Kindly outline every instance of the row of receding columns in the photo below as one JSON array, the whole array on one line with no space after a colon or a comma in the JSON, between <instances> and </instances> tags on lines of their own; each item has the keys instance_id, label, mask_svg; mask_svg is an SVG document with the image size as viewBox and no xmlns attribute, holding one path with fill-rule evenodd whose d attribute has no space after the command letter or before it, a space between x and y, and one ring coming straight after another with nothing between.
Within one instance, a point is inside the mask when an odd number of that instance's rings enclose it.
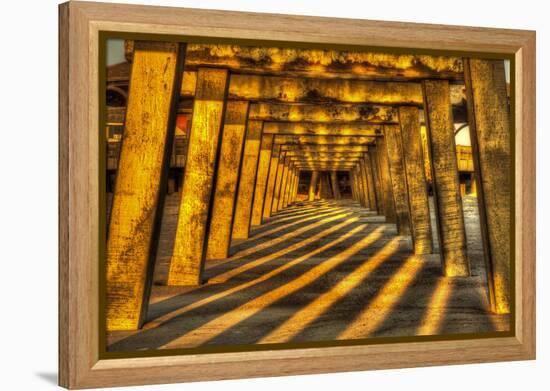
<instances>
[{"instance_id":1,"label":"row of receding columns","mask_svg":"<svg viewBox=\"0 0 550 391\"><path fill-rule=\"evenodd\" d=\"M193 89L186 78L182 81L185 45L171 43L135 42L126 120L107 239L107 326L108 330L137 329L143 324L150 290L163 204L163 196L178 98L192 91L193 113L174 246L167 281L168 285L196 285L202 283L205 260L228 257L231 240L248 238L250 228L296 201L301 171L312 171L312 185L322 178L321 189L333 189L330 196L339 197L335 170L348 171L353 197L363 206L384 215L387 222L396 224L398 233L412 236L415 254L428 254L433 248L426 179L424 175L418 106L423 106L432 174L435 210L443 271L446 276L465 276L469 274L463 213L460 196L448 80L427 80L420 83L401 83L399 99L415 104L397 105L398 119L373 128L370 124L331 123L311 128L311 124L270 123L253 116L250 101L277 99L272 79L263 83L264 89L252 91L244 88L246 75L232 75L229 69L199 68L194 72ZM498 61L466 60L465 73L470 125L472 130L484 245L492 306L496 312L508 312L510 303L510 244L508 239L510 195L510 135L503 68ZM390 93L384 82L353 82L349 80L315 81L316 93L336 94L332 99L346 101L348 97L339 91L354 90L353 104L380 100L383 104ZM293 97L308 96L307 91L296 90ZM309 186L309 200L315 197L315 186ZM301 118L305 118L319 109L309 108ZM327 171L331 174L319 178L320 171ZM254 108L261 113L263 105Z\"/></svg>"}]
</instances>

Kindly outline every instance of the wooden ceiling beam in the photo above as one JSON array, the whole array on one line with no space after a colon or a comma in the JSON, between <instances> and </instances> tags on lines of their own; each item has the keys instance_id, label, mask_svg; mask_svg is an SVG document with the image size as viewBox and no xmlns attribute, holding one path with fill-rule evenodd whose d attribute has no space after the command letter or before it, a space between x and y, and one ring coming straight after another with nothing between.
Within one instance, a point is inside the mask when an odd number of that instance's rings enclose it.
<instances>
[{"instance_id":1,"label":"wooden ceiling beam","mask_svg":"<svg viewBox=\"0 0 550 391\"><path fill-rule=\"evenodd\" d=\"M362 145L340 145L326 144L322 145L298 144L292 144L286 145L281 145L281 151L297 151L313 153L328 152L336 153L351 152L368 152L368 146Z\"/></svg>"},{"instance_id":2,"label":"wooden ceiling beam","mask_svg":"<svg viewBox=\"0 0 550 391\"><path fill-rule=\"evenodd\" d=\"M391 106L385 105L378 105L358 103L356 104L340 104L336 103L314 104L299 104L259 102L251 105L249 113L249 119L269 121L302 122L319 122L323 123L330 122L335 123L361 121L379 124L396 123L398 119L397 109Z\"/></svg>"},{"instance_id":3,"label":"wooden ceiling beam","mask_svg":"<svg viewBox=\"0 0 550 391\"><path fill-rule=\"evenodd\" d=\"M274 144L296 144L329 145L327 144L336 145L366 145L373 144L376 139L375 137L359 136L326 136L304 135L275 135L274 140Z\"/></svg>"},{"instance_id":4,"label":"wooden ceiling beam","mask_svg":"<svg viewBox=\"0 0 550 391\"><path fill-rule=\"evenodd\" d=\"M382 130L380 125L374 125L370 123L361 122L329 123L286 122L276 122L264 121L263 134L294 135L305 135L328 136L366 136L371 137L382 136Z\"/></svg>"},{"instance_id":5,"label":"wooden ceiling beam","mask_svg":"<svg viewBox=\"0 0 550 391\"><path fill-rule=\"evenodd\" d=\"M185 65L187 69L195 69L199 66L208 66L229 68L233 73L260 74L308 77L339 78L348 78L370 80L397 80L401 81L427 79L447 79L453 81L463 81L463 67L462 58L458 57L436 56L412 54L399 54L358 51L328 50L293 48L260 47L216 44L188 44Z\"/></svg>"}]
</instances>

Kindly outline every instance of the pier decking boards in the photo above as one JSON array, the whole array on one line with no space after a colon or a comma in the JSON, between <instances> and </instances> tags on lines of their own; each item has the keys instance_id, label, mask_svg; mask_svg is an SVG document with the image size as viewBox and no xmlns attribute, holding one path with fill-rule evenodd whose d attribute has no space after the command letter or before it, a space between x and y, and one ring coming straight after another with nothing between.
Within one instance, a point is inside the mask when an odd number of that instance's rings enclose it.
<instances>
[{"instance_id":1,"label":"pier decking boards","mask_svg":"<svg viewBox=\"0 0 550 391\"><path fill-rule=\"evenodd\" d=\"M471 196L464 197L465 222L468 238L468 248L472 269L472 277L443 277L438 254L416 255L410 237L398 235L395 224L385 223L383 217L365 209L351 199L334 200L302 201L275 214L261 226L252 229L250 239L233 244L230 257L224 260L207 261L204 276L207 282L199 287L173 287L165 285L174 235L180 194L176 193L167 196L159 251L157 255L152 293L146 322L142 330L110 332L108 351L133 351L145 349L198 347L196 346L326 341L345 339L423 335L479 333L508 330L509 316L492 313L487 298L476 198Z\"/></svg>"},{"instance_id":2,"label":"pier decking boards","mask_svg":"<svg viewBox=\"0 0 550 391\"><path fill-rule=\"evenodd\" d=\"M107 111L108 236L107 240L106 309L109 350L115 351L338 340L401 336L470 334L509 330L512 305L510 230L511 143L509 107L503 61L439 56L152 42L126 42L128 64L107 72L107 86L123 95ZM455 146L456 129L468 124L473 146Z\"/></svg>"}]
</instances>

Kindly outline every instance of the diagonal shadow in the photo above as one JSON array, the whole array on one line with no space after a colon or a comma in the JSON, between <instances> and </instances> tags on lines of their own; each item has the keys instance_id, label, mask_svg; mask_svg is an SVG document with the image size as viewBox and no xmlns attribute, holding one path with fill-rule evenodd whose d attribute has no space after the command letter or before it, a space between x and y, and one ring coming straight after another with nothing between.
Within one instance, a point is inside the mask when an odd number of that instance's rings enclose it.
<instances>
[{"instance_id":1,"label":"diagonal shadow","mask_svg":"<svg viewBox=\"0 0 550 391\"><path fill-rule=\"evenodd\" d=\"M239 275L248 272L258 274L264 273L272 269L278 260L285 260L302 255L319 245L321 240L326 237L343 235L347 228L352 229L357 223L348 218L331 227L331 223L327 223L312 230L308 231L308 239L299 239L293 242L284 242L262 254L257 254L253 257L246 258L237 262L230 263L206 270L205 274L212 283L217 278L226 283L222 284L208 284L197 288L190 292L186 292L149 306L149 319L154 319L178 308L186 306L196 301L231 288L236 284L240 283L248 278L249 274L246 274L239 279Z\"/></svg>"},{"instance_id":2,"label":"diagonal shadow","mask_svg":"<svg viewBox=\"0 0 550 391\"><path fill-rule=\"evenodd\" d=\"M153 329L145 330L125 338L115 343L108 347L108 351L127 351L157 348L219 316L221 313L229 311L259 296L276 288L280 283L291 280L296 277L296 271L294 267L290 267L275 278L271 278L261 283L249 288L240 291L236 294L230 295L175 317ZM308 249L301 249L302 252L316 249L319 245L313 242ZM320 257L324 257L331 253L329 248L327 252L323 252L317 255ZM291 258L297 255L289 254ZM227 285L223 288L227 289Z\"/></svg>"},{"instance_id":3,"label":"diagonal shadow","mask_svg":"<svg viewBox=\"0 0 550 391\"><path fill-rule=\"evenodd\" d=\"M208 341L208 344L250 344L259 343L263 338L297 313L313 303L322 293L330 291L350 277L362 263L354 262L347 260L316 280L290 295L284 297L253 316L244 320L230 329ZM332 326L325 323L322 327L324 338L303 338L299 336L307 331L298 332L298 336L291 341L296 342L319 340L333 340L330 335ZM356 255L352 257L369 258L373 251L366 250L363 254ZM376 247L387 240L383 237L371 245ZM378 268L373 273L374 278L381 277ZM337 300L332 306L339 306L342 300ZM305 326L299 322L294 326L299 327ZM311 324L315 324L314 320Z\"/></svg>"}]
</instances>

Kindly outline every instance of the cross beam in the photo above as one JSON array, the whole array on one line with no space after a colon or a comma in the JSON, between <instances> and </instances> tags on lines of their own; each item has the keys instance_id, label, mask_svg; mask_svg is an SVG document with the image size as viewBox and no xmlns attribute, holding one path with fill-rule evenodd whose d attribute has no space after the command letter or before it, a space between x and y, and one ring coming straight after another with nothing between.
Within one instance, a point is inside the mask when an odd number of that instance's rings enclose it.
<instances>
[{"instance_id":1,"label":"cross beam","mask_svg":"<svg viewBox=\"0 0 550 391\"><path fill-rule=\"evenodd\" d=\"M367 104L360 103L354 104L325 103L323 104L299 104L259 102L251 105L249 115L249 119L269 121L310 122L344 122L363 121L373 123L396 123L398 116L396 109L392 106Z\"/></svg>"},{"instance_id":2,"label":"cross beam","mask_svg":"<svg viewBox=\"0 0 550 391\"><path fill-rule=\"evenodd\" d=\"M274 144L300 144L325 145L329 144L344 145L352 145L357 144L362 145L366 145L374 143L375 139L374 137L357 136L324 136L302 135L276 135L274 139Z\"/></svg>"},{"instance_id":3,"label":"cross beam","mask_svg":"<svg viewBox=\"0 0 550 391\"><path fill-rule=\"evenodd\" d=\"M284 122L269 122L264 122L263 132L270 134L306 135L341 136L365 136L374 137L382 135L380 126L374 125L370 123L360 122L325 123L312 123L302 122L298 123Z\"/></svg>"},{"instance_id":4,"label":"cross beam","mask_svg":"<svg viewBox=\"0 0 550 391\"><path fill-rule=\"evenodd\" d=\"M439 78L460 81L463 77L463 66L461 58L453 57L422 55L379 53L352 51L320 50L315 49L260 47L213 44L188 44L186 55L186 66L189 70L201 66L210 66L230 68L233 73L248 73L271 74L307 77L346 78L377 80L419 80L425 78L435 79Z\"/></svg>"}]
</instances>

